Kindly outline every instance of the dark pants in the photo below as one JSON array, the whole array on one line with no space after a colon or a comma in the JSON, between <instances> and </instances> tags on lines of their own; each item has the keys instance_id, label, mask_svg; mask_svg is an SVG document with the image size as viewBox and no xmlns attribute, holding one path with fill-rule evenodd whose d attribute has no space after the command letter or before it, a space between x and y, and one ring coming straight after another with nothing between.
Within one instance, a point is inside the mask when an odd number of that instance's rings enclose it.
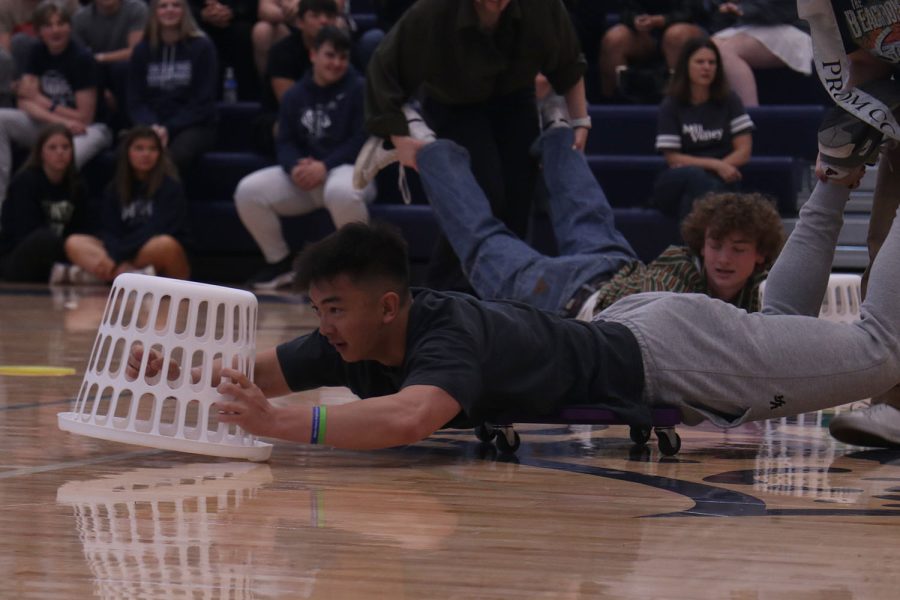
<instances>
[{"instance_id":1,"label":"dark pants","mask_svg":"<svg viewBox=\"0 0 900 600\"><path fill-rule=\"evenodd\" d=\"M189 127L178 132L169 140L168 151L171 159L178 170L180 178L184 181L200 155L213 149L216 139L216 124L206 124Z\"/></svg>"},{"instance_id":2,"label":"dark pants","mask_svg":"<svg viewBox=\"0 0 900 600\"><path fill-rule=\"evenodd\" d=\"M216 47L219 59L218 88L221 92L225 68L231 66L234 70L239 100L246 101L255 101L260 99L261 80L254 62L254 53L251 36L253 23L241 21L233 21L227 28L208 27L204 29Z\"/></svg>"},{"instance_id":3,"label":"dark pants","mask_svg":"<svg viewBox=\"0 0 900 600\"><path fill-rule=\"evenodd\" d=\"M22 282L47 282L52 267L55 262L65 260L65 256L62 239L49 228L42 228L34 231L7 254L0 259L0 276L7 281Z\"/></svg>"},{"instance_id":4,"label":"dark pants","mask_svg":"<svg viewBox=\"0 0 900 600\"><path fill-rule=\"evenodd\" d=\"M476 180L489 199L493 214L518 236L526 240L537 173L537 162L528 151L539 132L534 90L530 88L475 105L456 106L444 104L427 97L424 108L427 121L439 138L452 140L467 150L471 158L471 166ZM443 234L437 241L428 270L426 285L436 289L470 289L456 256Z\"/></svg>"},{"instance_id":5,"label":"dark pants","mask_svg":"<svg viewBox=\"0 0 900 600\"><path fill-rule=\"evenodd\" d=\"M680 221L692 210L694 200L699 197L709 192L722 191L727 190L736 192L739 188L739 183L728 184L717 175L700 167L692 166L668 168L660 174L655 183L651 205L668 216L675 217Z\"/></svg>"},{"instance_id":6,"label":"dark pants","mask_svg":"<svg viewBox=\"0 0 900 600\"><path fill-rule=\"evenodd\" d=\"M120 61L98 65L99 80L98 85L97 108L97 120L107 123L114 132L128 127L130 123L126 112L127 92L128 61ZM107 104L105 96L107 91L112 94L114 105Z\"/></svg>"}]
</instances>

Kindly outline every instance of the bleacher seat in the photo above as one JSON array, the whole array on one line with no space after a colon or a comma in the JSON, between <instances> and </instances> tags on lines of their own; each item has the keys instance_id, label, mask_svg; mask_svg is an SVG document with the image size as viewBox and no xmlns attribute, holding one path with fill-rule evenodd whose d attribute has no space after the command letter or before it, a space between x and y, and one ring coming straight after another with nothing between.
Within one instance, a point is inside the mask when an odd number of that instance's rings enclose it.
<instances>
[{"instance_id":1,"label":"bleacher seat","mask_svg":"<svg viewBox=\"0 0 900 600\"><path fill-rule=\"evenodd\" d=\"M589 166L604 190L613 207L640 207L645 205L652 194L653 186L658 174L667 167L664 159L660 156L594 155L587 158ZM744 176L741 187L742 191L754 191L763 193L774 198L782 214L794 214L796 196L801 184L801 177L807 165L804 161L785 156L756 156L741 170Z\"/></svg>"},{"instance_id":2,"label":"bleacher seat","mask_svg":"<svg viewBox=\"0 0 900 600\"><path fill-rule=\"evenodd\" d=\"M814 161L816 156L816 134L825 109L822 105L768 105L748 109L748 113L756 126L753 136L753 156L789 156ZM586 148L586 154L645 155L654 154L658 109L656 105L593 105L588 109L594 125Z\"/></svg>"},{"instance_id":3,"label":"bleacher seat","mask_svg":"<svg viewBox=\"0 0 900 600\"><path fill-rule=\"evenodd\" d=\"M233 191L242 177L258 169L274 164L274 159L249 151L254 137L254 118L260 113L257 103L220 104L220 129L215 151L203 156L185 180L196 247L194 254L195 278L207 281L242 281L263 263L258 248L239 220L233 201ZM677 222L646 206L657 174L666 167L663 158L652 151L656 132L656 106L593 106L589 107L594 124L586 154L590 166L614 208L617 225L643 260L652 260L664 247L679 240ZM765 106L749 111L758 127L754 137L754 157L744 169L744 190L760 190L775 197L783 214L792 214L803 167L815 157L815 132L823 110L819 105L805 106ZM398 169L394 165L378 174L379 197L370 207L371 217L396 224L408 240L415 273L428 261L438 229L415 171L406 174L413 198L413 205L403 205L397 186ZM321 209L306 216L284 219L285 236L296 250L334 230L327 212ZM92 196L99 196L114 167L115 154L111 149L90 164L85 173ZM555 254L555 243L547 216L538 214L532 223L531 244L545 253Z\"/></svg>"}]
</instances>

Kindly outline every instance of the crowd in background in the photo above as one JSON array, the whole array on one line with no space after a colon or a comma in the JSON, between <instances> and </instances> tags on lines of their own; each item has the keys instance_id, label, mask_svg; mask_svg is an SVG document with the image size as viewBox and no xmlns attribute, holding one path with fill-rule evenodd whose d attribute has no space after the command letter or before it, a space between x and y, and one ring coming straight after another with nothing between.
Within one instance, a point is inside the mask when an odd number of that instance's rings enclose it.
<instances>
[{"instance_id":1,"label":"crowd in background","mask_svg":"<svg viewBox=\"0 0 900 600\"><path fill-rule=\"evenodd\" d=\"M372 0L375 22L362 29L354 19L350 0L94 0L21 0L0 8L0 278L22 281L109 281L122 271L142 270L189 278L191 243L182 181L200 156L214 147L218 128L217 102L238 100L259 102L252 148L271 157L273 166L245 177L234 192L238 213L266 259L266 268L248 283L262 288L282 285L292 257L278 225L279 218L327 208L336 226L368 218L366 206L377 195L374 188L355 189L351 167L369 132L388 137L399 133L363 113L385 97L398 104L402 93L422 100L428 122L441 137L454 137L473 154L473 167L497 214L514 232L523 233L532 207L528 198L537 169L526 148L539 131L533 103L547 92L532 86L523 94L513 81L508 94L476 99L484 108L477 119L457 107L471 99L454 97L440 88L469 89L455 81L421 80L423 92L410 89L401 76L396 90L382 91L397 67L407 79L422 55L408 49L434 32L397 31L383 40L416 0ZM661 102L656 147L671 168L661 175L651 202L669 215L685 217L696 197L710 190L736 189L751 151L752 124L744 109L759 103L752 70L786 66L808 74L812 50L793 3L758 0L713 5L699 0L598 2L566 1L567 23L555 26L556 66L542 56L533 62L559 91L594 103ZM106 190L86 190L78 172L90 159L115 148L119 158ZM467 289L449 246L436 247L435 287ZM89 195L103 200L95 216L84 215ZM583 147L590 120L575 142ZM482 63L470 61L475 78Z\"/></svg>"}]
</instances>

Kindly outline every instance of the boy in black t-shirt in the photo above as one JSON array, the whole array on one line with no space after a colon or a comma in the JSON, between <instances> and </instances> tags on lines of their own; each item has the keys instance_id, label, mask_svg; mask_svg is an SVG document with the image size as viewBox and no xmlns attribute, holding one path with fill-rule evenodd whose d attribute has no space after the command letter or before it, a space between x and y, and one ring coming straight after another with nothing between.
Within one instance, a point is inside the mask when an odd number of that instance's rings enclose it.
<instances>
[{"instance_id":1,"label":"boy in black t-shirt","mask_svg":"<svg viewBox=\"0 0 900 600\"><path fill-rule=\"evenodd\" d=\"M819 183L802 210L800 220L770 274L763 314L752 314L700 294L640 293L618 301L589 322L564 319L519 303L482 301L464 294L409 289L406 245L396 233L378 226L350 223L302 253L296 274L320 320L317 331L256 355L253 382L241 371L214 365L213 377L223 398L216 403L220 422L233 423L254 434L344 448L373 449L417 442L445 425L490 421L509 411L531 417L547 416L572 403L606 406L631 424L647 424L650 405L675 405L689 424L707 420L725 427L825 408L880 392L896 384L900 373L900 281L894 275L900 267L900 223L893 228L873 271L870 293L861 309L866 318L850 325L812 318L822 303L849 189L834 183ZM267 398L305 389L338 385L347 386L363 399L335 407L274 406ZM128 378L154 377L163 366L163 353L135 348L127 361ZM182 373L170 360L167 377L174 380Z\"/></svg>"},{"instance_id":2,"label":"boy in black t-shirt","mask_svg":"<svg viewBox=\"0 0 900 600\"><path fill-rule=\"evenodd\" d=\"M18 109L0 109L0 203L5 197L12 163L11 142L30 147L37 138L41 125L48 123L63 123L74 135L76 167L80 168L110 143L111 135L106 125L94 122L97 94L96 64L89 53L71 40L70 14L64 8L50 0L45 0L36 9L33 21L41 42L33 48L18 88Z\"/></svg>"}]
</instances>

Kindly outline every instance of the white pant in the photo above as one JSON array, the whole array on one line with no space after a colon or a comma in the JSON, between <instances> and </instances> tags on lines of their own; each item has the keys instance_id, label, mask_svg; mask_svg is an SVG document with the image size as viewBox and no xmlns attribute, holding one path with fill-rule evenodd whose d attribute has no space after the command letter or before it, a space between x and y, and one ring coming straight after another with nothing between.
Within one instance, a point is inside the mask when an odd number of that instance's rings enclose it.
<instances>
[{"instance_id":1,"label":"white pant","mask_svg":"<svg viewBox=\"0 0 900 600\"><path fill-rule=\"evenodd\" d=\"M290 249L283 235L279 217L304 215L323 207L328 210L336 228L351 222L368 222L368 212L366 204L375 198L376 190L372 183L363 190L356 190L352 185L353 166L345 164L336 167L328 171L324 185L309 191L305 191L296 186L281 166L273 166L252 173L241 180L235 191L235 202L238 213L244 225L256 241L268 263L278 262L290 254Z\"/></svg>"},{"instance_id":2,"label":"white pant","mask_svg":"<svg viewBox=\"0 0 900 600\"><path fill-rule=\"evenodd\" d=\"M5 199L10 177L12 162L11 142L23 146L30 147L35 143L42 127L46 124L35 120L22 110L14 109L0 109L0 204ZM110 144L112 137L110 131L106 125L101 123L95 123L88 126L85 133L74 136L74 155L76 167L80 168Z\"/></svg>"}]
</instances>

